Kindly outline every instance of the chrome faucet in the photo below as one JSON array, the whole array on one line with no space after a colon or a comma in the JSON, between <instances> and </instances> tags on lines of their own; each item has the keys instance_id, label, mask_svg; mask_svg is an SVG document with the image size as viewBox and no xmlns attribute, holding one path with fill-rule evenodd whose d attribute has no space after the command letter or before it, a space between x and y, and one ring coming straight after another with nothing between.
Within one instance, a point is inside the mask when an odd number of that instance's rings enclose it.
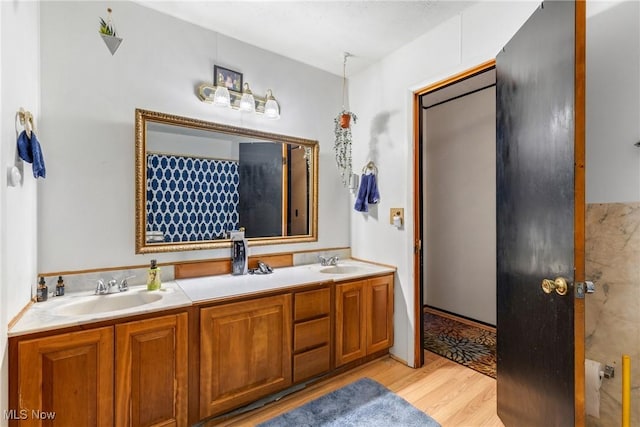
<instances>
[{"instance_id":1,"label":"chrome faucet","mask_svg":"<svg viewBox=\"0 0 640 427\"><path fill-rule=\"evenodd\" d=\"M105 294L109 293L109 286L105 284L103 280L102 279L98 279L96 286L95 293L96 295Z\"/></svg>"},{"instance_id":2,"label":"chrome faucet","mask_svg":"<svg viewBox=\"0 0 640 427\"><path fill-rule=\"evenodd\" d=\"M117 287L119 292L123 292L128 290L128 280L136 276L133 276L122 279L120 283L115 279L111 279L105 284L103 280L99 279L96 284L95 294L100 295L109 294L112 288Z\"/></svg>"},{"instance_id":3,"label":"chrome faucet","mask_svg":"<svg viewBox=\"0 0 640 427\"><path fill-rule=\"evenodd\" d=\"M136 276L131 276L123 279L121 281L118 286L119 291L121 292L128 291L128 280L133 278Z\"/></svg>"},{"instance_id":4,"label":"chrome faucet","mask_svg":"<svg viewBox=\"0 0 640 427\"><path fill-rule=\"evenodd\" d=\"M328 258L322 256L318 256L319 261L322 267L323 266L333 266L337 265L339 258L338 256L332 256Z\"/></svg>"}]
</instances>

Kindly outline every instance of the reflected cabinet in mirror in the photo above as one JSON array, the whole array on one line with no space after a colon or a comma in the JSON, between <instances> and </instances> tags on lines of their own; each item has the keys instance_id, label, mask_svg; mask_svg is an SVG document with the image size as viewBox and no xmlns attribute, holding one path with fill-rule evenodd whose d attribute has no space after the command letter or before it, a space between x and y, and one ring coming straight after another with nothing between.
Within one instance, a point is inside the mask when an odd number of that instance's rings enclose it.
<instances>
[{"instance_id":1,"label":"reflected cabinet in mirror","mask_svg":"<svg viewBox=\"0 0 640 427\"><path fill-rule=\"evenodd\" d=\"M241 128L145 110L137 109L135 118L136 148L136 253L179 251L230 247L229 232L243 228L251 245L306 242L317 240L318 154L317 141Z\"/></svg>"}]
</instances>

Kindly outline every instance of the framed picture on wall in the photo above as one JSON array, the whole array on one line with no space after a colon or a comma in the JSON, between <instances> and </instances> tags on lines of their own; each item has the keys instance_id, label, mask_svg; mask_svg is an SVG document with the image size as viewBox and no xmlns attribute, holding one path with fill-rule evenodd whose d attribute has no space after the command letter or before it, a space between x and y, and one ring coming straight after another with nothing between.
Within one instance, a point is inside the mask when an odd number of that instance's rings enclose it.
<instances>
[{"instance_id":1,"label":"framed picture on wall","mask_svg":"<svg viewBox=\"0 0 640 427\"><path fill-rule=\"evenodd\" d=\"M243 74L214 64L214 84L217 85L221 82L230 90L238 92L242 92L243 82Z\"/></svg>"}]
</instances>

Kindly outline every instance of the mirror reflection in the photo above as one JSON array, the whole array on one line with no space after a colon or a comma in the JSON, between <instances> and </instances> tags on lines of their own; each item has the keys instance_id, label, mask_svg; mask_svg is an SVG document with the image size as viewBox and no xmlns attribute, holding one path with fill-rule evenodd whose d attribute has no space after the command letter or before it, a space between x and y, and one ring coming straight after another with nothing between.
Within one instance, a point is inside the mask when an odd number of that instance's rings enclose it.
<instances>
[{"instance_id":1,"label":"mirror reflection","mask_svg":"<svg viewBox=\"0 0 640 427\"><path fill-rule=\"evenodd\" d=\"M136 110L136 177L137 181L136 220L136 253L216 248L229 245L229 233L242 227L252 244L292 243L317 240L317 141L256 131L143 110Z\"/></svg>"}]
</instances>

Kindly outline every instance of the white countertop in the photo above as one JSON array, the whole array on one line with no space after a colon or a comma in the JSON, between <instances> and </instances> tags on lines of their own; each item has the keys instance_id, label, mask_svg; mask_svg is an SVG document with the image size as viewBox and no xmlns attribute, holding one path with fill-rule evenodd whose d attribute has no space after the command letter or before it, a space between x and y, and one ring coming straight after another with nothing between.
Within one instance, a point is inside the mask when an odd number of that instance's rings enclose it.
<instances>
[{"instance_id":1,"label":"white countertop","mask_svg":"<svg viewBox=\"0 0 640 427\"><path fill-rule=\"evenodd\" d=\"M394 272L394 268L350 259L338 262L338 267L349 267L349 271L338 274L322 272L325 267L316 264L277 268L270 274L251 274L238 276L228 275L220 275L163 282L161 291L147 291L145 286L131 287L127 292L104 295L95 295L91 292L70 293L62 297L54 297L45 302L33 303L7 332L10 337L109 320L136 315L163 311L176 308L187 307L199 302L230 298L237 296L317 283L335 282ZM149 297L155 298L154 293L162 297L155 301L113 311L93 312L86 314L71 314L78 304L91 304L98 308L108 307L107 299L124 297L128 298Z\"/></svg>"},{"instance_id":2,"label":"white countertop","mask_svg":"<svg viewBox=\"0 0 640 427\"><path fill-rule=\"evenodd\" d=\"M282 288L312 284L348 280L374 275L395 272L394 268L350 259L338 262L338 266L347 266L358 267L357 271L344 274L334 274L321 272L325 267L315 264L273 269L273 273L260 275L259 274L234 276L230 275L223 275L186 279L176 279L178 284L193 302L207 301L273 290Z\"/></svg>"},{"instance_id":3,"label":"white countertop","mask_svg":"<svg viewBox=\"0 0 640 427\"><path fill-rule=\"evenodd\" d=\"M175 282L164 282L160 291L147 291L145 286L132 286L128 291L120 293L113 293L106 295L95 295L91 292L84 292L70 293L61 297L51 297L46 301L32 304L15 324L8 331L9 337L85 324L128 316L155 312L192 305L192 301L185 295ZM96 306L107 299L125 296L135 296L134 293L145 293L150 294L155 293L162 296L158 301L119 310L84 314L72 314L65 313L65 308L73 306L81 302L95 301Z\"/></svg>"}]
</instances>

